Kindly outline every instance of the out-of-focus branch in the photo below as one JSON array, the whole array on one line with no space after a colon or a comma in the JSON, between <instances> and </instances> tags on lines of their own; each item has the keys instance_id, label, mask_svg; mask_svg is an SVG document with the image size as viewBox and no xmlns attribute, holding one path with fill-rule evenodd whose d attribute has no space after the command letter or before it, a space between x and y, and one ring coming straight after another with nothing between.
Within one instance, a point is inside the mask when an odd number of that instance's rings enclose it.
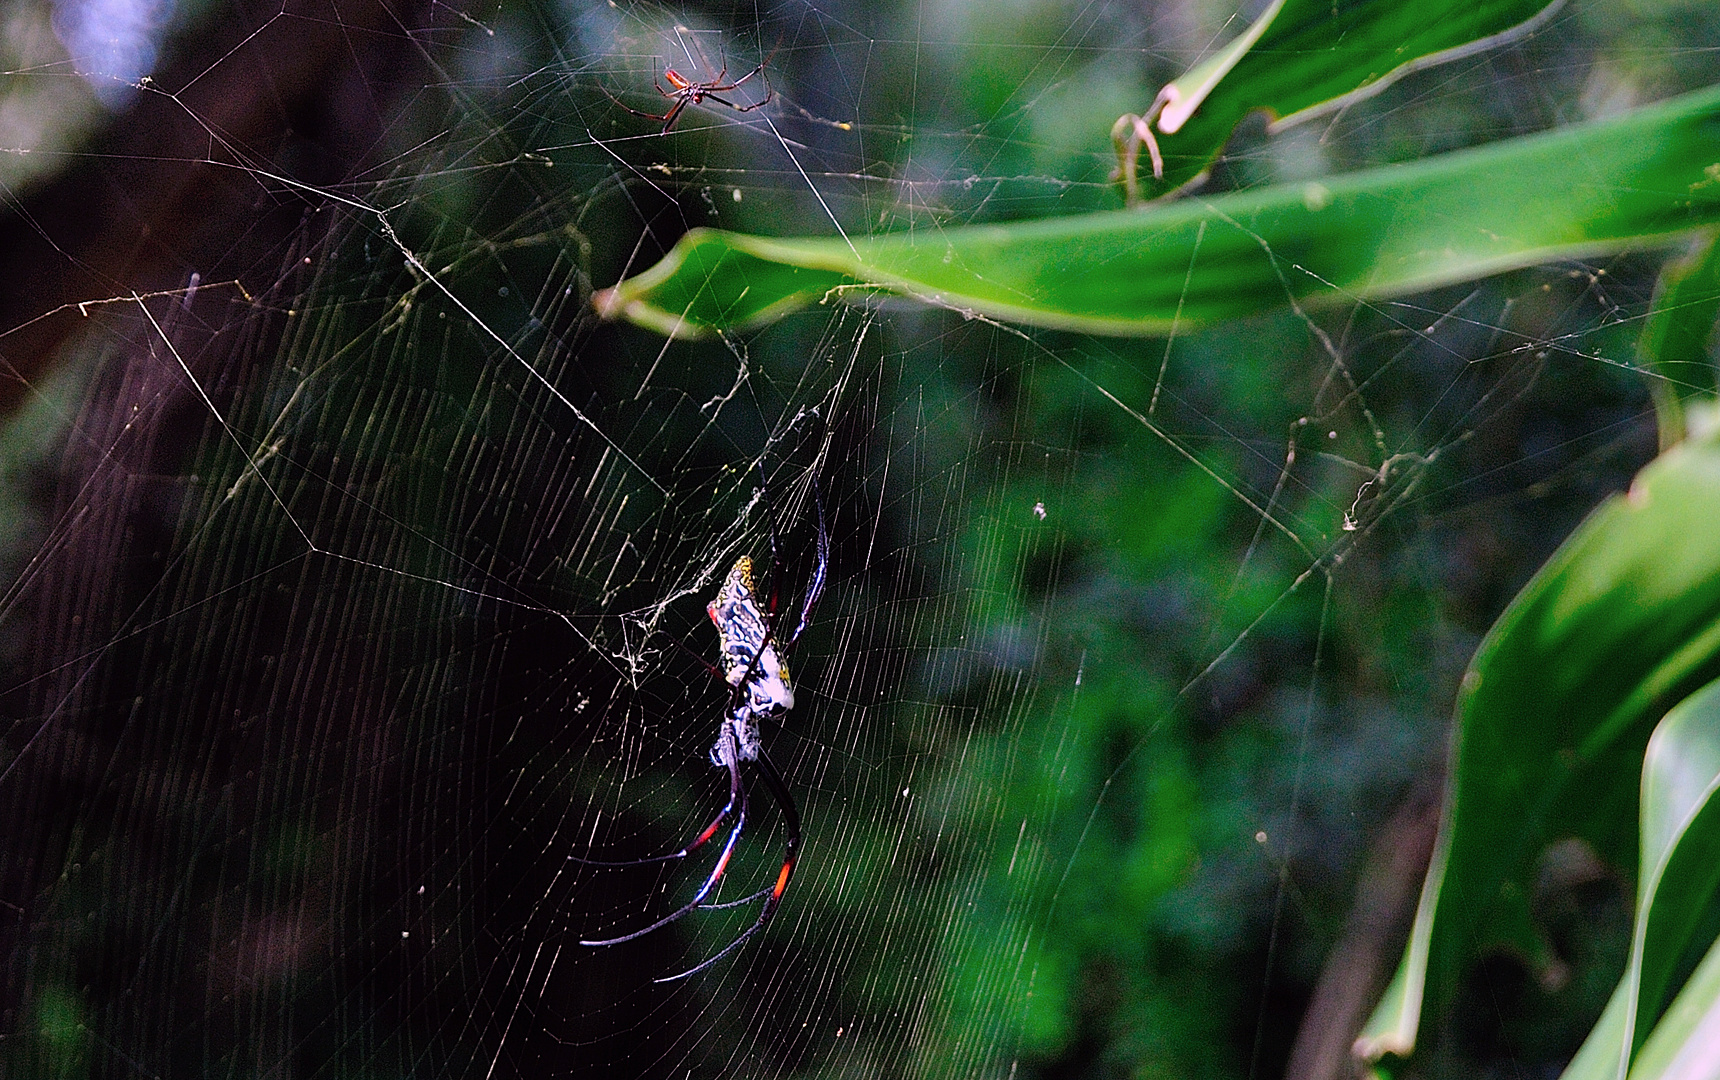
<instances>
[{"instance_id":1,"label":"out-of-focus branch","mask_svg":"<svg viewBox=\"0 0 1720 1080\"><path fill-rule=\"evenodd\" d=\"M428 33L433 11L452 12L417 0L288 0L284 3L234 4L168 46L170 58L73 166L0 215L0 410L15 407L67 337L86 323L78 304L185 286L195 272L206 282L278 275L280 266L259 256L301 222L306 204L282 184L261 178L265 171L320 186L345 180L377 152L399 104L387 90L412 84L403 74L423 61L419 33Z\"/></svg>"},{"instance_id":2,"label":"out-of-focus branch","mask_svg":"<svg viewBox=\"0 0 1720 1080\"><path fill-rule=\"evenodd\" d=\"M1346 1080L1357 1075L1350 1048L1393 970L1404 943L1437 833L1440 805L1437 790L1432 785L1417 789L1392 817L1372 847L1358 887L1357 898L1339 941L1329 956L1299 1028L1286 1071L1286 1080Z\"/></svg>"}]
</instances>

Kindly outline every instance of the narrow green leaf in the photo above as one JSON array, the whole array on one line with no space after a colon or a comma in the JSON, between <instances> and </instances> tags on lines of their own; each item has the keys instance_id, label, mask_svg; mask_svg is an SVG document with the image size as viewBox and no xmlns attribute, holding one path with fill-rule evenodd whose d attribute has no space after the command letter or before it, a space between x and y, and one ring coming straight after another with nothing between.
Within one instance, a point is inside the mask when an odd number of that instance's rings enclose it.
<instances>
[{"instance_id":1,"label":"narrow green leaf","mask_svg":"<svg viewBox=\"0 0 1720 1080\"><path fill-rule=\"evenodd\" d=\"M1377 299L1561 258L1587 258L1618 250L1664 244L1693 229L1720 224L1720 88L1710 88L1623 117L1331 180L1120 211L1022 223L844 238L771 239L705 229L690 231L657 266L594 297L599 311L681 338L758 326L806 304L856 293L892 293L972 314L1044 326L1117 334L1154 334L1281 305L1290 297Z\"/></svg>"},{"instance_id":2,"label":"narrow green leaf","mask_svg":"<svg viewBox=\"0 0 1720 1080\"><path fill-rule=\"evenodd\" d=\"M1412 1052L1422 1015L1439 1016L1450 1003L1470 962L1524 926L1532 867L1550 840L1579 835L1617 865L1633 865L1637 846L1632 814L1649 733L1668 707L1720 674L1720 462L1720 434L1711 431L1668 452L1641 472L1628 493L1603 503L1516 598L1479 647L1456 706L1458 730L1442 830L1398 981L1357 1045L1366 1057Z\"/></svg>"},{"instance_id":3,"label":"narrow green leaf","mask_svg":"<svg viewBox=\"0 0 1720 1080\"><path fill-rule=\"evenodd\" d=\"M1250 112L1263 109L1284 126L1332 111L1385 88L1406 74L1491 48L1529 32L1559 5L1545 0L1440 0L1411 4L1395 0L1291 0L1271 7L1246 32L1212 58L1167 86L1157 123L1166 176L1151 187L1159 193L1177 188L1204 174L1239 122Z\"/></svg>"},{"instance_id":4,"label":"narrow green leaf","mask_svg":"<svg viewBox=\"0 0 1720 1080\"><path fill-rule=\"evenodd\" d=\"M1657 727L1644 757L1641 796L1641 863L1632 948L1629 963L1605 1015L1565 1073L1564 1080L1600 1080L1607 1077L1623 1077L1658 1016L1678 962L1720 885L1720 801L1713 797L1720 788L1720 684L1711 683L1673 709Z\"/></svg>"}]
</instances>

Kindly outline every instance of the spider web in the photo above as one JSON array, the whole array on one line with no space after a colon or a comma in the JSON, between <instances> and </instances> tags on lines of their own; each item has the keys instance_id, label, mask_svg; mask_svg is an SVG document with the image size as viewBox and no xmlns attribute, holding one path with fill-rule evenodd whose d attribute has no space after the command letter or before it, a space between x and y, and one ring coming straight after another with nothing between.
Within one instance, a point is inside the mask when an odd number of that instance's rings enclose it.
<instances>
[{"instance_id":1,"label":"spider web","mask_svg":"<svg viewBox=\"0 0 1720 1080\"><path fill-rule=\"evenodd\" d=\"M431 11L410 28L416 67L366 68L356 94L399 101L351 177L259 153L182 88L55 52L45 12L22 2L13 94L71 101L87 75L108 103L147 99L191 118L205 139L190 160L237 177L250 198L208 209L219 245L158 283L91 291L53 369L23 371L6 447L0 798L14 841L0 847L0 922L8 949L0 1058L23 1076L1263 1076L1283 1073L1327 959L1347 945L1390 967L1396 945L1355 943L1357 883L1424 836L1456 683L1481 631L1583 513L1654 454L1654 420L1632 352L1658 264L1650 257L1546 267L1399 302L1297 308L1149 342L1024 330L903 305L827 305L751 336L681 344L594 320L590 290L644 269L695 224L779 234L936 228L1110 206L1108 125L1226 37L1226 11L1026 2L994 8L533 6ZM1240 135L1214 184L1247 186L1536 131L1629 99L1711 82L1713 19L1674 6L1657 16L1667 44L1576 4L1523 44L1411 78L1316 130ZM789 618L813 574L815 492L829 523L829 587L792 659L798 705L762 734L804 817L804 856L774 921L697 978L655 983L716 953L757 917L752 904L702 911L624 946L580 946L646 925L691 897L717 853L624 869L589 865L673 852L710 823L727 785L706 757L727 699L704 606L739 555L751 555ZM1599 1012L1607 981L1575 979L1512 1028L1522 973L1488 969L1490 1046L1457 1061L1558 1062ZM780 811L754 781L748 823L714 900L736 901L773 881L786 839ZM665 67L693 82L729 83L764 64L730 99L686 108L666 134ZM1578 973L1618 961L1572 920L1561 942ZM1556 894L1588 918L1625 918L1575 872ZM15 207L51 174L31 161L5 177ZM263 25L306 32L316 21L283 7ZM337 12L329 24L355 41L373 29ZM0 325L0 348L38 324Z\"/></svg>"}]
</instances>

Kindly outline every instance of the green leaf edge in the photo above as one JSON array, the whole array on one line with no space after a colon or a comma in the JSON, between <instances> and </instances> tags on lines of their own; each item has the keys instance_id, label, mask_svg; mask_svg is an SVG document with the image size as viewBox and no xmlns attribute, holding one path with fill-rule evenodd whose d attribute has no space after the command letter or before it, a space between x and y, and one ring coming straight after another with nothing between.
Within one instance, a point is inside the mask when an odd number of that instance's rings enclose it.
<instances>
[{"instance_id":1,"label":"green leaf edge","mask_svg":"<svg viewBox=\"0 0 1720 1080\"><path fill-rule=\"evenodd\" d=\"M1286 102L1282 87L1271 75L1284 67L1273 53L1293 42L1304 53L1316 46L1305 39L1309 12L1288 8L1284 0L1276 0L1244 32L1214 55L1163 87L1147 113L1161 132L1160 146L1167 158L1165 177L1142 180L1157 190L1156 198L1169 198L1198 186L1242 119L1258 111L1270 117L1269 134L1339 111L1378 94L1404 77L1517 41L1545 25L1562 5L1564 0L1545 2L1515 22L1502 24L1475 37L1411 56L1377 74L1371 64L1359 64L1350 90L1301 104L1293 90ZM1367 40L1367 23L1352 25L1327 4L1308 0L1310 10L1331 12L1321 21L1329 27L1327 49L1342 50L1354 39ZM1269 74L1264 87L1250 85L1253 61ZM1415 43L1372 54L1387 63ZM1446 9L1469 8L1464 14L1474 14L1473 5L1445 4ZM1436 9L1427 25L1445 26ZM1139 201L1127 182L1124 193L1132 203ZM1204 105L1207 113L1192 124Z\"/></svg>"},{"instance_id":2,"label":"green leaf edge","mask_svg":"<svg viewBox=\"0 0 1720 1080\"><path fill-rule=\"evenodd\" d=\"M1720 683L1717 679L1677 705L1659 723L1644 755L1641 803L1642 855L1631 952L1627 967L1602 1018L1565 1071L1562 1080L1591 1080L1626 1076L1665 999L1672 965L1688 944L1696 920L1720 886L1720 801L1713 798L1720 789ZM1695 798L1684 799L1693 786L1687 778L1693 766L1701 768L1700 789ZM1670 881L1678 884L1662 903L1662 885ZM1707 878L1695 885L1685 879L1692 871Z\"/></svg>"},{"instance_id":3,"label":"green leaf edge","mask_svg":"<svg viewBox=\"0 0 1720 1080\"><path fill-rule=\"evenodd\" d=\"M1361 83L1354 90L1275 118L1268 126L1268 133L1276 133L1306 122L1341 111L1382 92L1405 77L1511 44L1524 38L1545 26L1564 5L1565 0L1552 0L1527 19L1489 35L1410 59L1375 78Z\"/></svg>"},{"instance_id":4,"label":"green leaf edge","mask_svg":"<svg viewBox=\"0 0 1720 1080\"><path fill-rule=\"evenodd\" d=\"M1157 126L1162 133L1169 135L1178 132L1235 66L1258 42L1285 6L1287 0L1273 0L1268 6L1244 32L1212 56L1169 83L1159 93L1166 100L1157 118Z\"/></svg>"},{"instance_id":5,"label":"green leaf edge","mask_svg":"<svg viewBox=\"0 0 1720 1080\"><path fill-rule=\"evenodd\" d=\"M1685 407L1687 401L1713 399L1717 388L1716 371L1707 351L1720 310L1720 231L1706 230L1693 237L1689 250L1663 267L1638 346L1637 364L1652 373L1648 386L1656 408L1662 451L1683 440L1686 432Z\"/></svg>"},{"instance_id":6,"label":"green leaf edge","mask_svg":"<svg viewBox=\"0 0 1720 1080\"><path fill-rule=\"evenodd\" d=\"M1710 405L1698 410L1699 430L1691 439L1653 461L1638 476L1630 492L1602 503L1512 602L1482 642L1466 676L1457 709L1461 721L1467 699L1489 657L1518 626L1520 614L1530 610L1558 581L1577 578L1571 569L1596 548L1603 550L1607 532L1635 501L1655 496L1641 494L1661 482L1674 483L1679 469L1713 468L1720 459L1720 415ZM1388 1060L1408 1058L1414 1053L1425 999L1434 925L1450 853L1454 806L1449 793L1439 835L1402 962L1352 1051L1356 1058L1371 1066L1375 1075L1389 1075ZM1664 693L1720 653L1720 622L1712 622L1656 666L1590 731L1585 748L1606 738L1617 738L1633 716L1651 703L1656 691ZM1616 1026L1620 1038L1626 1030L1622 1004L1611 1005L1595 1029L1605 1039L1604 1027ZM1455 769L1449 783L1458 782Z\"/></svg>"},{"instance_id":7,"label":"green leaf edge","mask_svg":"<svg viewBox=\"0 0 1720 1080\"><path fill-rule=\"evenodd\" d=\"M1720 1045L1720 940L1709 950L1661 1019L1637 1056L1630 1072L1630 1080L1660 1080L1671 1075L1683 1080L1720 1075L1720 1063L1715 1062L1713 1048ZM1691 1061L1692 1056L1706 1060L1707 1068L1702 1070L1699 1061Z\"/></svg>"}]
</instances>

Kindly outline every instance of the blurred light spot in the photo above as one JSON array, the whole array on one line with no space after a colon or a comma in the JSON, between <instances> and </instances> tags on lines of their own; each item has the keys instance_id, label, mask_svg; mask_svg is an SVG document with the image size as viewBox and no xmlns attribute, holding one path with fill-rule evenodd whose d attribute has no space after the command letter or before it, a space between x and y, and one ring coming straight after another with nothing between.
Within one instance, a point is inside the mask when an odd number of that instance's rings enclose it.
<instances>
[{"instance_id":1,"label":"blurred light spot","mask_svg":"<svg viewBox=\"0 0 1720 1080\"><path fill-rule=\"evenodd\" d=\"M54 0L53 29L72 58L74 66L106 108L117 109L128 101L142 79L151 72L157 58L160 41L174 13L173 0Z\"/></svg>"}]
</instances>

